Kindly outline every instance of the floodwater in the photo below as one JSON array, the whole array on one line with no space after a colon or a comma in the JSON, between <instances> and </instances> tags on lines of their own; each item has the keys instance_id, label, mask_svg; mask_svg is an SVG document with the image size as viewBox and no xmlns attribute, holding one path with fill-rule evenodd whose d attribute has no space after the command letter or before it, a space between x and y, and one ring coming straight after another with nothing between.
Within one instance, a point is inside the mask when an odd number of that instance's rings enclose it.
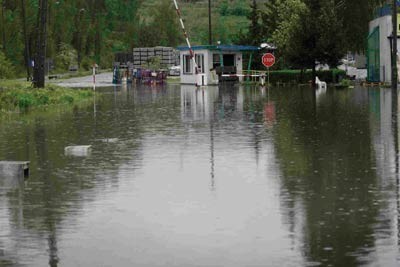
<instances>
[{"instance_id":1,"label":"floodwater","mask_svg":"<svg viewBox=\"0 0 400 267\"><path fill-rule=\"evenodd\" d=\"M255 88L230 85L200 89L190 86L170 85L162 87L120 87L99 89L101 96L85 107L26 115L1 121L0 130L0 160L31 160L31 176L23 183L0 183L0 266L292 266L400 266L399 125L397 115L398 109L389 89L361 88L338 90L331 88L316 93L309 88ZM65 147L74 145L92 145L89 153L65 154Z\"/></svg>"}]
</instances>

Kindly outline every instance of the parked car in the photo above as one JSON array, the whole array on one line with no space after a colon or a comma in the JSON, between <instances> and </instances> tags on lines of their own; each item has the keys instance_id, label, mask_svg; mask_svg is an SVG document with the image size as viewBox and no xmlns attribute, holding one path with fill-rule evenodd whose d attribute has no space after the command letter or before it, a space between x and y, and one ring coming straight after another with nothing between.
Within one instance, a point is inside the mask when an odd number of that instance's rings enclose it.
<instances>
[{"instance_id":1,"label":"parked car","mask_svg":"<svg viewBox=\"0 0 400 267\"><path fill-rule=\"evenodd\" d=\"M168 74L171 76L180 76L180 66L173 66L169 68L169 70Z\"/></svg>"}]
</instances>

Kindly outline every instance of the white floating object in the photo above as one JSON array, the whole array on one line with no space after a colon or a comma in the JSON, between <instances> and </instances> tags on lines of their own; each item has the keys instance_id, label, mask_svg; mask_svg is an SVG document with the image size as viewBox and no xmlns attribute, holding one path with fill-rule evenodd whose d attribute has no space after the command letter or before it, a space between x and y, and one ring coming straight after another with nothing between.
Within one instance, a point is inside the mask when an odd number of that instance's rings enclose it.
<instances>
[{"instance_id":1,"label":"white floating object","mask_svg":"<svg viewBox=\"0 0 400 267\"><path fill-rule=\"evenodd\" d=\"M319 80L318 76L315 77L315 82L318 87L318 88L325 89L327 88L327 83L323 81Z\"/></svg>"},{"instance_id":2,"label":"white floating object","mask_svg":"<svg viewBox=\"0 0 400 267\"><path fill-rule=\"evenodd\" d=\"M91 145L84 145L80 146L71 146L65 147L65 155L70 156L72 156L85 157L89 155L91 151Z\"/></svg>"},{"instance_id":3,"label":"white floating object","mask_svg":"<svg viewBox=\"0 0 400 267\"><path fill-rule=\"evenodd\" d=\"M107 143L115 143L119 141L119 139L117 138L107 138L103 139L100 139L100 141Z\"/></svg>"},{"instance_id":4,"label":"white floating object","mask_svg":"<svg viewBox=\"0 0 400 267\"><path fill-rule=\"evenodd\" d=\"M29 166L30 162L28 161L0 161L0 188L15 188L23 184L25 178L29 176Z\"/></svg>"}]
</instances>

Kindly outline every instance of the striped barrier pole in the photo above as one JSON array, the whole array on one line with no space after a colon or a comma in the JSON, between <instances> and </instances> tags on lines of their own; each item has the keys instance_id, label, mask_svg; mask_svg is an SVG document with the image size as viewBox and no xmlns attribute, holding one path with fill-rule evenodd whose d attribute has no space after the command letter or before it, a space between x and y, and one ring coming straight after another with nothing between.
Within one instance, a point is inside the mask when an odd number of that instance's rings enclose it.
<instances>
[{"instance_id":1,"label":"striped barrier pole","mask_svg":"<svg viewBox=\"0 0 400 267\"><path fill-rule=\"evenodd\" d=\"M195 73L197 76L198 72L198 66L195 60L195 58L193 50L191 45L189 39L181 14L181 13L176 0L173 0L180 23L184 34L185 39L189 49L190 56L193 62L195 69Z\"/></svg>"},{"instance_id":2,"label":"striped barrier pole","mask_svg":"<svg viewBox=\"0 0 400 267\"><path fill-rule=\"evenodd\" d=\"M253 74L255 75L249 74L223 74L220 76L225 77L265 77L265 75L259 74Z\"/></svg>"},{"instance_id":3,"label":"striped barrier pole","mask_svg":"<svg viewBox=\"0 0 400 267\"><path fill-rule=\"evenodd\" d=\"M96 62L95 64L94 62L92 71L93 79L93 89L95 92L96 88Z\"/></svg>"}]
</instances>

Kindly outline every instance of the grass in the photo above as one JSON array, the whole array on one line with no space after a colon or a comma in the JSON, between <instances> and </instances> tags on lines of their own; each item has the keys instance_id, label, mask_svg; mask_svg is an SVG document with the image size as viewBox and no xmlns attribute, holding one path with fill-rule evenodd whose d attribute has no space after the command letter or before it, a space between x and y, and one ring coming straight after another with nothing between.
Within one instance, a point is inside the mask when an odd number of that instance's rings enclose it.
<instances>
[{"instance_id":1,"label":"grass","mask_svg":"<svg viewBox=\"0 0 400 267\"><path fill-rule=\"evenodd\" d=\"M0 115L6 113L12 113L24 111L36 108L60 105L70 105L74 103L78 103L90 99L93 95L93 90L83 89L85 90L64 88L53 84L47 84L44 89L33 88L29 82L24 82L12 80L0 80Z\"/></svg>"}]
</instances>

